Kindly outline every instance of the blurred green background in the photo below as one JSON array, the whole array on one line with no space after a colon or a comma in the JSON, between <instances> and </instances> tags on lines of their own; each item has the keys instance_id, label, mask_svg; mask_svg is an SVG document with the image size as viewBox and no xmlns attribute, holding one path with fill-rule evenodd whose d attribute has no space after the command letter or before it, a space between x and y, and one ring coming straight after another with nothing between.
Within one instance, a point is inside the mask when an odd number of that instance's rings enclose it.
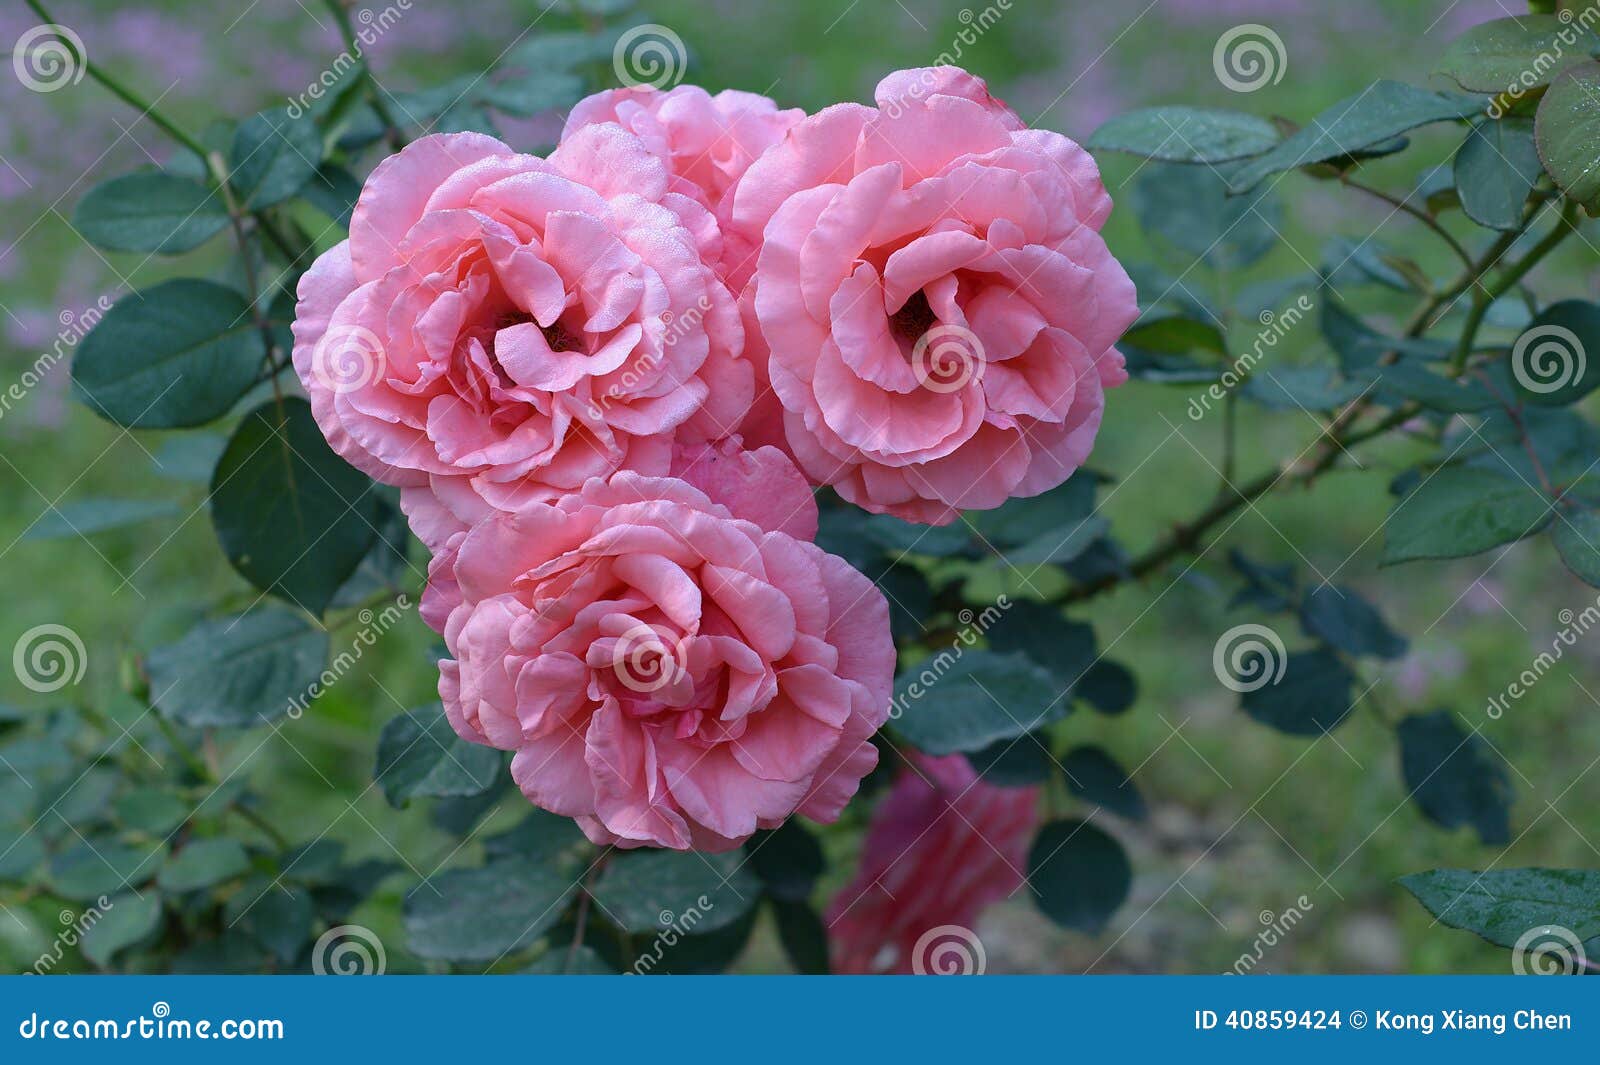
<instances>
[{"instance_id":1,"label":"blurred green background","mask_svg":"<svg viewBox=\"0 0 1600 1065\"><path fill-rule=\"evenodd\" d=\"M1394 883L1403 874L1439 866L1594 865L1600 785L1600 648L1583 643L1503 719L1488 720L1483 706L1548 646L1561 608L1581 609L1595 594L1566 573L1543 542L1459 564L1376 571L1387 479L1405 467L1404 445L1361 452L1363 464L1247 512L1225 539L1268 561L1297 561L1368 593L1414 642L1408 657L1366 677L1377 685L1335 739L1310 745L1249 723L1210 673L1214 634L1251 617L1220 609L1224 550L1213 550L1176 585L1177 569L1077 610L1143 681L1135 711L1116 719L1079 712L1062 727L1077 742L1099 742L1131 768L1154 811L1148 824L1116 826L1136 865L1134 896L1102 937L1057 931L1019 898L989 911L981 928L992 972L1213 972L1230 968L1270 918L1308 898L1307 917L1259 962L1258 971L1508 971L1506 953L1439 926ZM1154 102L1213 104L1304 119L1380 76L1421 82L1446 43L1469 24L1508 13L1497 0L1136 0L1132 3L1014 0L975 45L955 44L979 0L822 0L810 3L654 0L647 12L688 43L691 81L768 93L789 107L867 98L883 73L954 52L1028 121L1084 140L1108 116ZM126 434L69 402L64 364L0 418L0 651L41 622L70 625L89 647L88 676L67 694L129 721L140 711L121 686L131 656L182 633L202 609L255 598L220 555L203 506L210 464L187 433L178 450L159 433ZM146 286L175 268L137 256L101 257L66 224L73 204L96 181L173 154L156 130L88 81L44 96L0 76L0 388L21 377L68 322L129 281ZM397 860L424 875L464 856L416 810L392 811L369 783L378 727L400 709L434 699L433 635L411 616L304 716L242 744L233 757L266 794L272 820L346 841L353 853ZM80 34L90 53L192 128L271 105L305 88L338 50L335 28L317 5L287 1L57 2L55 16ZM1135 551L1211 496L1220 419L1188 423L1186 389L1134 383L1113 395L1093 465L1122 479L1106 505L1123 542ZM1511 849L1482 847L1468 829L1442 832L1405 801L1394 739L1380 715L1451 706L1507 758L1516 795ZM382 81L398 92L481 69L540 15L536 0L417 1L369 53ZM1442 272L1449 266L1414 223L1356 195L1293 176L1283 184L1286 245L1244 277L1191 279L1230 290L1310 269L1332 236L1375 237ZM1268 24L1285 42L1284 78L1248 96L1229 91L1213 73L1212 48L1221 32L1246 21ZM1240 471L1248 477L1309 445L1320 428L1310 416L1245 412ZM170 502L170 514L84 539L54 517L52 509L95 496ZM14 901L0 921L0 968L26 965L57 930ZM1600 292L1593 255L1571 249L1535 274L1535 287L1549 299ZM1374 167L1373 182L1404 193L1420 162L1447 161L1456 139L1423 134L1405 162ZM1108 238L1119 257L1183 270L1183 257L1146 246L1125 206L1114 215ZM397 875L359 916L397 949L398 903L414 877ZM53 705L0 669L0 702L31 711ZM559 125L548 119L505 129L517 148L547 145ZM5 0L0 37L10 42L39 20L17 0ZM1114 198L1126 205L1134 162L1110 156L1101 160ZM760 972L784 965L765 928L741 967Z\"/></svg>"}]
</instances>

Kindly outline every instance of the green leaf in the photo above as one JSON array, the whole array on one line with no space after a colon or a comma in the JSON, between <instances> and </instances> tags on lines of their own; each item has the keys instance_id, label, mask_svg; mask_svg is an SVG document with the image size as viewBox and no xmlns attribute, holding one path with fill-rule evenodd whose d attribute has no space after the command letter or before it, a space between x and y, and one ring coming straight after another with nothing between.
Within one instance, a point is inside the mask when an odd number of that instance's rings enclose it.
<instances>
[{"instance_id":1,"label":"green leaf","mask_svg":"<svg viewBox=\"0 0 1600 1065\"><path fill-rule=\"evenodd\" d=\"M453 729L438 703L398 714L385 725L379 739L374 776L392 807L403 808L411 798L478 795L492 787L502 769L500 753L496 750L461 739Z\"/></svg>"},{"instance_id":2,"label":"green leaf","mask_svg":"<svg viewBox=\"0 0 1600 1065\"><path fill-rule=\"evenodd\" d=\"M1108 810L1134 820L1144 820L1149 812L1141 794L1126 772L1108 753L1098 746L1085 745L1068 752L1061 763L1068 787L1074 795Z\"/></svg>"},{"instance_id":3,"label":"green leaf","mask_svg":"<svg viewBox=\"0 0 1600 1065\"><path fill-rule=\"evenodd\" d=\"M322 137L310 115L293 118L284 109L259 112L239 126L233 141L231 154L232 172L230 180L248 210L259 210L290 199L315 175L322 161Z\"/></svg>"},{"instance_id":4,"label":"green leaf","mask_svg":"<svg viewBox=\"0 0 1600 1065\"><path fill-rule=\"evenodd\" d=\"M170 832L187 819L191 812L191 805L169 792L151 788L130 791L116 800L114 809L119 820L128 827L158 838L166 838Z\"/></svg>"},{"instance_id":5,"label":"green leaf","mask_svg":"<svg viewBox=\"0 0 1600 1065\"><path fill-rule=\"evenodd\" d=\"M1454 158L1454 178L1464 212L1480 225L1497 230L1514 231L1522 227L1524 205L1535 182L1543 171L1534 139L1533 122L1527 119L1509 117L1498 121L1484 120L1474 126Z\"/></svg>"},{"instance_id":6,"label":"green leaf","mask_svg":"<svg viewBox=\"0 0 1600 1065\"><path fill-rule=\"evenodd\" d=\"M104 837L75 843L51 860L48 883L56 894L73 901L93 901L102 896L114 895L148 879L160 864L165 853L164 847L145 849L119 844Z\"/></svg>"},{"instance_id":7,"label":"green leaf","mask_svg":"<svg viewBox=\"0 0 1600 1065\"><path fill-rule=\"evenodd\" d=\"M348 228L354 208L362 190L362 184L345 169L334 164L325 164L306 184L300 193L303 198L343 226Z\"/></svg>"},{"instance_id":8,"label":"green leaf","mask_svg":"<svg viewBox=\"0 0 1600 1065\"><path fill-rule=\"evenodd\" d=\"M1600 42L1586 27L1575 27L1553 15L1522 15L1489 21L1473 26L1451 43L1434 72L1449 77L1465 90L1503 94L1515 87L1520 93L1535 89L1571 66L1581 64L1600 47Z\"/></svg>"},{"instance_id":9,"label":"green leaf","mask_svg":"<svg viewBox=\"0 0 1600 1065\"><path fill-rule=\"evenodd\" d=\"M198 182L158 171L148 171L118 177L92 188L77 205L73 217L74 228L95 245L114 251L155 252L174 255L197 248L229 224L228 212L219 194Z\"/></svg>"},{"instance_id":10,"label":"green leaf","mask_svg":"<svg viewBox=\"0 0 1600 1065\"><path fill-rule=\"evenodd\" d=\"M1408 646L1406 639L1393 631L1372 604L1348 587L1328 585L1316 588L1308 593L1300 608L1300 618L1306 632L1352 655L1361 656L1369 655L1387 659L1399 658L1406 653Z\"/></svg>"},{"instance_id":11,"label":"green leaf","mask_svg":"<svg viewBox=\"0 0 1600 1065\"><path fill-rule=\"evenodd\" d=\"M1594 587L1600 587L1600 513L1587 509L1570 509L1562 512L1552 524L1550 536L1564 564L1580 579Z\"/></svg>"},{"instance_id":12,"label":"green leaf","mask_svg":"<svg viewBox=\"0 0 1600 1065\"><path fill-rule=\"evenodd\" d=\"M920 750L937 755L981 750L997 741L1014 739L1067 715L1072 703L1063 696L1063 684L1021 653L998 654L982 651L944 650L908 668L896 681L892 716L895 729Z\"/></svg>"},{"instance_id":13,"label":"green leaf","mask_svg":"<svg viewBox=\"0 0 1600 1065\"><path fill-rule=\"evenodd\" d=\"M117 895L108 900L110 904L82 934L81 950L85 958L100 969L106 969L118 952L141 941L156 929L161 918L162 900L156 892L147 892L141 896L130 892Z\"/></svg>"},{"instance_id":14,"label":"green leaf","mask_svg":"<svg viewBox=\"0 0 1600 1065\"><path fill-rule=\"evenodd\" d=\"M484 839L485 853L490 859L517 858L549 864L567 861L588 845L586 838L572 819L535 809L513 828Z\"/></svg>"},{"instance_id":15,"label":"green leaf","mask_svg":"<svg viewBox=\"0 0 1600 1065\"><path fill-rule=\"evenodd\" d=\"M43 841L38 833L24 824L15 828L0 828L0 880L23 881L44 861L46 854Z\"/></svg>"},{"instance_id":16,"label":"green leaf","mask_svg":"<svg viewBox=\"0 0 1600 1065\"><path fill-rule=\"evenodd\" d=\"M218 464L212 480L211 512L218 539L232 566L257 587L320 616L375 541L378 513L377 495L370 479L334 455L314 420L309 404L297 397L263 404L243 419Z\"/></svg>"},{"instance_id":17,"label":"green leaf","mask_svg":"<svg viewBox=\"0 0 1600 1065\"><path fill-rule=\"evenodd\" d=\"M227 927L245 933L282 962L292 962L311 938L315 916L310 893L302 888L274 882L266 877L254 878L229 898L223 912Z\"/></svg>"},{"instance_id":18,"label":"green leaf","mask_svg":"<svg viewBox=\"0 0 1600 1065\"><path fill-rule=\"evenodd\" d=\"M1331 731L1343 722L1352 709L1352 689L1355 678L1333 652L1321 648L1288 654L1280 678L1242 693L1241 706L1246 714L1261 723L1289 735L1314 736Z\"/></svg>"},{"instance_id":19,"label":"green leaf","mask_svg":"<svg viewBox=\"0 0 1600 1065\"><path fill-rule=\"evenodd\" d=\"M208 887L241 875L249 869L249 859L242 845L236 840L224 837L194 840L170 857L162 867L156 881L162 889L171 892L186 892Z\"/></svg>"},{"instance_id":20,"label":"green leaf","mask_svg":"<svg viewBox=\"0 0 1600 1065\"><path fill-rule=\"evenodd\" d=\"M1448 830L1470 824L1485 845L1504 845L1511 841L1509 818L1512 792L1506 768L1479 734L1465 732L1448 709L1409 716L1397 726L1403 777L1409 793L1428 818Z\"/></svg>"},{"instance_id":21,"label":"green leaf","mask_svg":"<svg viewBox=\"0 0 1600 1065\"><path fill-rule=\"evenodd\" d=\"M584 95L585 81L579 76L559 72L543 71L503 80L489 87L483 94L483 102L493 108L516 117L534 117L549 111L568 108Z\"/></svg>"},{"instance_id":22,"label":"green leaf","mask_svg":"<svg viewBox=\"0 0 1600 1065\"><path fill-rule=\"evenodd\" d=\"M740 853L710 854L664 850L638 850L614 854L594 889L595 903L628 933L651 935L675 925L694 932L696 937L733 925L753 907L762 889Z\"/></svg>"},{"instance_id":23,"label":"green leaf","mask_svg":"<svg viewBox=\"0 0 1600 1065\"><path fill-rule=\"evenodd\" d=\"M1600 64L1588 63L1565 72L1555 79L1540 102L1536 117L1536 144L1545 169L1568 196L1593 212L1600 207L1600 125Z\"/></svg>"},{"instance_id":24,"label":"green leaf","mask_svg":"<svg viewBox=\"0 0 1600 1065\"><path fill-rule=\"evenodd\" d=\"M1271 150L1247 162L1229 178L1229 186L1236 194L1248 191L1270 175L1314 163L1328 161L1389 141L1412 129L1436 122L1468 117L1483 113L1484 101L1479 97L1429 91L1399 82L1380 80L1368 89L1343 100L1320 113L1312 122Z\"/></svg>"},{"instance_id":25,"label":"green leaf","mask_svg":"<svg viewBox=\"0 0 1600 1065\"><path fill-rule=\"evenodd\" d=\"M1134 184L1133 206L1143 228L1164 238L1178 248L1217 268L1244 268L1258 261L1279 242L1281 206L1269 188L1251 196L1230 196L1226 175L1233 172L1232 164L1222 170L1154 162L1142 168Z\"/></svg>"},{"instance_id":26,"label":"green leaf","mask_svg":"<svg viewBox=\"0 0 1600 1065\"><path fill-rule=\"evenodd\" d=\"M1179 315L1163 315L1143 319L1130 328L1122 339L1122 343L1158 353L1173 354L1185 354L1195 351L1203 351L1221 355L1227 355L1226 343L1220 330L1211 323Z\"/></svg>"},{"instance_id":27,"label":"green leaf","mask_svg":"<svg viewBox=\"0 0 1600 1065\"><path fill-rule=\"evenodd\" d=\"M1049 748L1048 738L1041 734L1035 733L1016 740L1002 740L967 756L969 762L988 784L1000 787L1027 787L1040 785L1047 782L1054 767Z\"/></svg>"},{"instance_id":28,"label":"green leaf","mask_svg":"<svg viewBox=\"0 0 1600 1065\"><path fill-rule=\"evenodd\" d=\"M24 541L42 541L68 539L129 527L156 518L177 514L180 508L170 501L102 498L89 498L53 506L22 536Z\"/></svg>"},{"instance_id":29,"label":"green leaf","mask_svg":"<svg viewBox=\"0 0 1600 1065\"><path fill-rule=\"evenodd\" d=\"M1344 379L1330 366L1315 364L1307 366L1282 366L1261 369L1241 386L1240 394L1271 410L1303 411L1332 410L1358 397L1365 389L1360 383Z\"/></svg>"},{"instance_id":30,"label":"green leaf","mask_svg":"<svg viewBox=\"0 0 1600 1065\"><path fill-rule=\"evenodd\" d=\"M1478 872L1462 869L1438 869L1403 877L1400 881L1439 921L1451 927L1475 933L1490 942L1503 947L1515 947L1525 934L1548 925L1568 929L1582 942L1600 934L1600 871L1519 868Z\"/></svg>"},{"instance_id":31,"label":"green leaf","mask_svg":"<svg viewBox=\"0 0 1600 1065\"><path fill-rule=\"evenodd\" d=\"M1397 362L1371 368L1371 373L1378 377L1383 395L1395 394L1405 400L1414 401L1431 410L1447 413L1458 413L1482 411L1498 405L1501 401L1476 376L1453 378L1441 375L1413 362Z\"/></svg>"},{"instance_id":32,"label":"green leaf","mask_svg":"<svg viewBox=\"0 0 1600 1065\"><path fill-rule=\"evenodd\" d=\"M239 727L277 720L292 709L300 710L315 692L328 655L329 636L297 614L277 608L263 608L201 624L177 642L152 651L145 662L154 706L164 715L185 725Z\"/></svg>"},{"instance_id":33,"label":"green leaf","mask_svg":"<svg viewBox=\"0 0 1600 1065\"><path fill-rule=\"evenodd\" d=\"M262 336L252 325L247 301L234 290L211 282L178 278L121 298L82 341L72 364L74 389L81 400L101 417L130 428L182 428L200 425L222 416L256 381L266 352Z\"/></svg>"},{"instance_id":34,"label":"green leaf","mask_svg":"<svg viewBox=\"0 0 1600 1065\"><path fill-rule=\"evenodd\" d=\"M827 930L815 909L805 902L773 899L773 912L781 942L787 955L797 971L805 975L826 975L830 973Z\"/></svg>"},{"instance_id":35,"label":"green leaf","mask_svg":"<svg viewBox=\"0 0 1600 1065\"><path fill-rule=\"evenodd\" d=\"M1520 397L1530 403L1546 407L1568 406L1600 387L1600 305L1573 298L1547 306L1516 339L1509 357L1513 388Z\"/></svg>"},{"instance_id":36,"label":"green leaf","mask_svg":"<svg viewBox=\"0 0 1600 1065\"><path fill-rule=\"evenodd\" d=\"M575 883L568 875L522 859L507 859L478 868L447 871L413 891L404 904L404 923L411 950L422 958L489 963L530 945L559 920L574 896Z\"/></svg>"},{"instance_id":37,"label":"green leaf","mask_svg":"<svg viewBox=\"0 0 1600 1065\"><path fill-rule=\"evenodd\" d=\"M1027 882L1038 908L1058 926L1097 935L1127 898L1132 882L1132 868L1121 845L1112 837L1086 821L1062 820L1045 825L1034 841L1028 857Z\"/></svg>"},{"instance_id":38,"label":"green leaf","mask_svg":"<svg viewBox=\"0 0 1600 1065\"><path fill-rule=\"evenodd\" d=\"M1273 122L1250 114L1220 109L1176 105L1135 110L1113 118L1100 127L1086 143L1089 149L1121 151L1148 158L1180 163L1200 163L1213 164L1260 154L1275 146L1281 138Z\"/></svg>"},{"instance_id":39,"label":"green leaf","mask_svg":"<svg viewBox=\"0 0 1600 1065\"><path fill-rule=\"evenodd\" d=\"M1100 713L1111 715L1118 715L1132 708L1137 698L1137 681L1131 671L1119 663L1101 657L1088 670L1074 688L1074 694Z\"/></svg>"},{"instance_id":40,"label":"green leaf","mask_svg":"<svg viewBox=\"0 0 1600 1065\"><path fill-rule=\"evenodd\" d=\"M972 624L981 629L992 650L1003 653L1016 651L1024 653L1036 664L1045 668L1064 686L1076 683L1097 660L1096 641L1092 627L1083 623L1066 620L1060 609L1052 605L1031 601L1012 602L1008 599L1001 603L998 619L985 623L990 616L988 610L974 618Z\"/></svg>"},{"instance_id":41,"label":"green leaf","mask_svg":"<svg viewBox=\"0 0 1600 1065\"><path fill-rule=\"evenodd\" d=\"M1386 524L1383 566L1418 559L1456 558L1473 555L1536 533L1552 519L1551 501L1519 477L1477 468L1448 468L1439 470L1396 504Z\"/></svg>"},{"instance_id":42,"label":"green leaf","mask_svg":"<svg viewBox=\"0 0 1600 1065\"><path fill-rule=\"evenodd\" d=\"M808 897L825 868L823 852L817 838L795 818L791 818L777 829L759 831L744 845L749 857L750 867L765 886L767 893L776 899L802 903Z\"/></svg>"},{"instance_id":43,"label":"green leaf","mask_svg":"<svg viewBox=\"0 0 1600 1065\"><path fill-rule=\"evenodd\" d=\"M1424 360L1445 357L1453 352L1454 347L1438 340L1403 337L1386 337L1355 316L1338 300L1330 295L1322 301L1320 327L1324 337L1337 354L1344 370L1351 375L1375 367L1385 355L1392 353Z\"/></svg>"}]
</instances>

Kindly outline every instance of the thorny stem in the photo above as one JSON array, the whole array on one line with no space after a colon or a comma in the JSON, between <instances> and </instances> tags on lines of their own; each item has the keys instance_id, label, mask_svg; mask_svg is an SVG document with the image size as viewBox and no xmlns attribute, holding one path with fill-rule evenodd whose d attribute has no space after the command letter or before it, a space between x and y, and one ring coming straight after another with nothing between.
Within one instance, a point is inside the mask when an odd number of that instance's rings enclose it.
<instances>
[{"instance_id":1,"label":"thorny stem","mask_svg":"<svg viewBox=\"0 0 1600 1065\"><path fill-rule=\"evenodd\" d=\"M1464 371L1478 332L1491 305L1509 291L1541 261L1575 230L1577 206L1573 201L1567 201L1554 228L1520 260L1512 265L1491 284L1480 287L1475 294L1452 364L1452 374L1458 376Z\"/></svg>"},{"instance_id":2,"label":"thorny stem","mask_svg":"<svg viewBox=\"0 0 1600 1065\"><path fill-rule=\"evenodd\" d=\"M1470 268L1473 263L1471 254L1432 214L1412 204L1406 199L1402 199L1375 187L1364 184L1342 175L1340 181L1345 186L1368 194L1417 219L1442 239L1463 264Z\"/></svg>"},{"instance_id":3,"label":"thorny stem","mask_svg":"<svg viewBox=\"0 0 1600 1065\"><path fill-rule=\"evenodd\" d=\"M1176 524L1168 534L1130 562L1122 572L1111 573L1073 587L1057 600L1065 605L1088 600L1125 583L1145 577L1178 558L1201 551L1210 532L1221 522L1283 484L1308 486L1333 466L1348 449L1384 434L1416 416L1422 409L1418 403L1406 402L1366 428L1355 430L1350 427L1374 404L1369 394L1351 401L1332 418L1324 432L1325 440L1308 459L1285 462L1243 485L1229 487L1189 521ZM1498 262L1519 235L1521 229L1502 235L1454 281L1422 302L1409 319L1402 334L1409 339L1422 336L1433 323L1436 316L1476 283ZM1501 294L1509 290L1560 240L1572 227L1573 207L1569 204L1557 229L1495 283ZM1470 352L1474 327L1462 340ZM1391 362L1398 354L1390 351L1382 361Z\"/></svg>"}]
</instances>

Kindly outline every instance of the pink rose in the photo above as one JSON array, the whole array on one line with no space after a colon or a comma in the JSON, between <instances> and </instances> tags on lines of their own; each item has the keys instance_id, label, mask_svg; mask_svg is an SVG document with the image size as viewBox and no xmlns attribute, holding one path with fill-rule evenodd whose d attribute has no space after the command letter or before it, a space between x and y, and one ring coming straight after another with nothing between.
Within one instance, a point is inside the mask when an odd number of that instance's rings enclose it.
<instances>
[{"instance_id":1,"label":"pink rose","mask_svg":"<svg viewBox=\"0 0 1600 1065\"><path fill-rule=\"evenodd\" d=\"M773 474L788 461L773 449L743 456L732 449L687 455L686 475L731 502L725 506L687 480L643 477L625 470L560 499L490 516L452 540L432 566L429 611L445 614L444 637L453 659L441 663L440 692L449 718L460 736L514 752L512 775L531 803L576 820L595 843L718 851L734 847L760 827L775 827L795 811L819 821L834 821L878 756L869 738L887 718L895 657L883 593L847 564L801 538L815 533L816 511L803 482ZM761 516L769 530L735 515Z\"/></svg>"},{"instance_id":2,"label":"pink rose","mask_svg":"<svg viewBox=\"0 0 1600 1065\"><path fill-rule=\"evenodd\" d=\"M833 968L840 973L937 971L937 944L922 938L945 925L972 930L982 908L1008 896L1022 884L1028 847L1038 823L1039 788L1001 788L983 782L963 756L933 757L914 752L889 793L874 812L856 878L833 899L827 913Z\"/></svg>"},{"instance_id":3,"label":"pink rose","mask_svg":"<svg viewBox=\"0 0 1600 1065\"><path fill-rule=\"evenodd\" d=\"M953 67L894 73L877 86L878 108L842 103L803 120L746 171L733 193L730 242L760 242L759 262L751 280L736 270L727 274L762 335L748 338L750 359L770 349L766 370L782 407L786 442L806 474L868 510L937 525L953 520L958 510L995 508L1010 497L1037 495L1063 482L1088 456L1101 419L1105 389L1124 382L1123 359L1113 346L1136 315L1135 288L1098 233L1112 206L1094 162L1077 144L1055 133L1028 129L973 76Z\"/></svg>"},{"instance_id":4,"label":"pink rose","mask_svg":"<svg viewBox=\"0 0 1600 1065\"><path fill-rule=\"evenodd\" d=\"M320 426L336 452L381 482L402 486L403 506L430 549L488 513L552 499L621 468L664 475L676 442L721 438L749 408L753 370L741 359L743 331L732 296L707 264L720 255L721 231L704 205L669 189L669 170L640 140L614 125L593 125L574 134L547 160L515 152L492 137L468 133L426 137L383 162L368 179L352 219L349 240L321 256L300 282L293 359Z\"/></svg>"},{"instance_id":5,"label":"pink rose","mask_svg":"<svg viewBox=\"0 0 1600 1065\"><path fill-rule=\"evenodd\" d=\"M782 139L787 130L804 117L802 109L779 110L769 97L728 89L713 96L697 86L683 85L664 91L645 86L602 91L580 101L569 114L563 133L563 141L588 125L614 122L639 137L650 151L668 165L678 189L692 196L697 189L706 205L715 209L758 156Z\"/></svg>"}]
</instances>

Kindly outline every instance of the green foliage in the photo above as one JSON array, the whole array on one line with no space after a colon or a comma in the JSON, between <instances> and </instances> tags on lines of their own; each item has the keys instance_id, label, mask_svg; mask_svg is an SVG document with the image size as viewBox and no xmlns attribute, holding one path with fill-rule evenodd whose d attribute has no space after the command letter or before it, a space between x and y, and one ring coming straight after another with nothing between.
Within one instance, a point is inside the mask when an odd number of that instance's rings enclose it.
<instances>
[{"instance_id":1,"label":"green foliage","mask_svg":"<svg viewBox=\"0 0 1600 1065\"><path fill-rule=\"evenodd\" d=\"M1521 477L1490 469L1451 467L1433 473L1396 504L1385 529L1384 563L1390 564L1412 560L1450 558L1473 555L1538 532L1552 517L1551 501Z\"/></svg>"},{"instance_id":2,"label":"green foliage","mask_svg":"<svg viewBox=\"0 0 1600 1065\"><path fill-rule=\"evenodd\" d=\"M215 191L196 181L157 171L128 174L94 187L79 201L73 215L74 226L88 239L106 250L179 254L199 247L229 224L227 208Z\"/></svg>"},{"instance_id":3,"label":"green foliage","mask_svg":"<svg viewBox=\"0 0 1600 1065\"><path fill-rule=\"evenodd\" d=\"M1277 145L1282 136L1270 120L1241 112L1176 105L1143 109L1112 118L1099 128L1087 143L1092 150L1124 151L1146 158L1172 162L1217 164L1261 154Z\"/></svg>"},{"instance_id":4,"label":"green foliage","mask_svg":"<svg viewBox=\"0 0 1600 1065\"><path fill-rule=\"evenodd\" d=\"M390 720L379 737L374 778L379 782L390 805L399 808L415 797L475 796L488 791L504 768L499 752L459 739L439 704L403 712Z\"/></svg>"},{"instance_id":5,"label":"green foliage","mask_svg":"<svg viewBox=\"0 0 1600 1065\"><path fill-rule=\"evenodd\" d=\"M82 342L72 364L73 385L81 399L99 415L128 428L181 428L202 425L223 416L257 380L266 353L259 333L251 325L248 304L236 291L209 281L178 279L121 298Z\"/></svg>"},{"instance_id":6,"label":"green foliage","mask_svg":"<svg viewBox=\"0 0 1600 1065\"><path fill-rule=\"evenodd\" d=\"M1056 924L1066 928L1093 934L1100 932L1126 899L1131 886L1132 868L1119 842L1088 821L1064 820L1047 823L1033 842L1027 861L1027 881L1037 907Z\"/></svg>"},{"instance_id":7,"label":"green foliage","mask_svg":"<svg viewBox=\"0 0 1600 1065\"><path fill-rule=\"evenodd\" d=\"M1402 878L1401 882L1439 921L1451 927L1474 932L1495 945L1515 947L1530 930L1550 925L1565 928L1584 941L1600 934L1600 872L1589 870L1566 870L1523 868L1478 872L1462 869L1439 869Z\"/></svg>"},{"instance_id":8,"label":"green foliage","mask_svg":"<svg viewBox=\"0 0 1600 1065\"><path fill-rule=\"evenodd\" d=\"M1503 845L1510 843L1509 813L1512 796L1509 777L1505 766L1479 734L1465 732L1448 709L1405 717L1397 729L1403 775L1411 797L1431 820L1448 829L1470 824L1484 844Z\"/></svg>"},{"instance_id":9,"label":"green foliage","mask_svg":"<svg viewBox=\"0 0 1600 1065\"><path fill-rule=\"evenodd\" d=\"M320 616L369 550L376 534L377 496L370 480L337 457L328 445L304 400L292 399L264 404L242 419L216 467L212 480L211 513L219 542L233 567L254 585Z\"/></svg>"}]
</instances>

